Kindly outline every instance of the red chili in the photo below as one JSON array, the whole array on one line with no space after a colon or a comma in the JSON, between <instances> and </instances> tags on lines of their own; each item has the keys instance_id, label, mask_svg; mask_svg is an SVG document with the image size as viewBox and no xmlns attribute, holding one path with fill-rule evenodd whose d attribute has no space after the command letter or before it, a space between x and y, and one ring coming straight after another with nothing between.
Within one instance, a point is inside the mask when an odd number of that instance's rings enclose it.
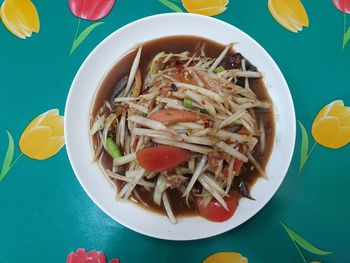
<instances>
[{"instance_id":1,"label":"red chili","mask_svg":"<svg viewBox=\"0 0 350 263\"><path fill-rule=\"evenodd\" d=\"M133 144L133 148L135 151L139 140L139 138L136 138Z\"/></svg>"},{"instance_id":2,"label":"red chili","mask_svg":"<svg viewBox=\"0 0 350 263\"><path fill-rule=\"evenodd\" d=\"M176 64L176 68L179 72L180 71L184 68L183 64L179 63Z\"/></svg>"}]
</instances>

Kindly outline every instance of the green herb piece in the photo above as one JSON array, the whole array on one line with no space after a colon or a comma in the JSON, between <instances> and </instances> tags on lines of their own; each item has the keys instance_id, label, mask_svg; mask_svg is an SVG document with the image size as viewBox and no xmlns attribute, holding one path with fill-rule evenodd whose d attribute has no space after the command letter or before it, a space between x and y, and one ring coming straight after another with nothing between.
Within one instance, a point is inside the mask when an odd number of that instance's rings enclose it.
<instances>
[{"instance_id":1,"label":"green herb piece","mask_svg":"<svg viewBox=\"0 0 350 263\"><path fill-rule=\"evenodd\" d=\"M185 99L183 102L184 107L188 109L193 109L192 102L193 101L187 100Z\"/></svg>"},{"instance_id":2,"label":"green herb piece","mask_svg":"<svg viewBox=\"0 0 350 263\"><path fill-rule=\"evenodd\" d=\"M217 73L215 74L225 71L225 68L222 66L218 67L214 70L214 73Z\"/></svg>"},{"instance_id":3,"label":"green herb piece","mask_svg":"<svg viewBox=\"0 0 350 263\"><path fill-rule=\"evenodd\" d=\"M112 159L116 159L122 156L121 152L118 146L111 137L108 137L107 140L106 144L107 146L107 150L109 154L114 158Z\"/></svg>"},{"instance_id":4,"label":"green herb piece","mask_svg":"<svg viewBox=\"0 0 350 263\"><path fill-rule=\"evenodd\" d=\"M328 255L333 253L333 251L328 251L322 250L314 246L314 245L307 241L302 237L291 229L281 221L280 222L286 231L293 242L295 242L301 247L311 253L317 255L323 256Z\"/></svg>"}]
</instances>

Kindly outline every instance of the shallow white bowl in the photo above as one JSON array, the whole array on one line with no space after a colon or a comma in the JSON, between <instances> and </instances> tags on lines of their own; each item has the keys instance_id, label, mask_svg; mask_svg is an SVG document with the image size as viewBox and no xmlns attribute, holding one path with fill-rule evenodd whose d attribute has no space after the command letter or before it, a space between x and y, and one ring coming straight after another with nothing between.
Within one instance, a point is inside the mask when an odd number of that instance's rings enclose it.
<instances>
[{"instance_id":1,"label":"shallow white bowl","mask_svg":"<svg viewBox=\"0 0 350 263\"><path fill-rule=\"evenodd\" d=\"M272 197L279 187L287 172L293 153L295 141L295 114L292 99L286 82L281 72L276 64L266 51L254 40L246 34L235 27L222 21L212 18L198 15L173 13L153 16L141 19L125 26L113 33L95 48L82 65L76 75L69 92L65 110L65 131L66 147L71 165L79 182L92 200L108 215L121 224L133 230L146 235L158 238L172 240L189 240L205 238L225 232L234 228L246 221L258 212ZM264 79L270 95L273 101L276 118L276 132L275 143L271 157L267 167L267 173L269 180L259 180L253 188L252 193L256 201L242 199L234 216L229 220L223 223L213 223L199 217L181 218L177 225L172 225L166 216L158 215L143 209L129 202L117 202L114 198L114 189L106 179L97 164L92 164L92 149L88 132L88 118L93 98L103 76L119 57L136 44L168 35L198 35L225 44L232 42L240 42L234 47L254 64L264 75Z\"/></svg>"}]
</instances>

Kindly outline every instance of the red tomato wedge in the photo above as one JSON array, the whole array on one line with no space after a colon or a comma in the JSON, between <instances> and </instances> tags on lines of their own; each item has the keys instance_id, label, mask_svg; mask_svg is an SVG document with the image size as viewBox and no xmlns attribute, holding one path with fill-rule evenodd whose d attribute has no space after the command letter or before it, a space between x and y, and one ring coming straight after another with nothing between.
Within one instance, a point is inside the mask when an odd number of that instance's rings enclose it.
<instances>
[{"instance_id":1,"label":"red tomato wedge","mask_svg":"<svg viewBox=\"0 0 350 263\"><path fill-rule=\"evenodd\" d=\"M233 167L234 176L235 175L236 175L236 177L239 172L244 163L243 161L239 159L235 159ZM228 176L228 169L229 165L226 165L223 172L226 177Z\"/></svg>"},{"instance_id":2,"label":"red tomato wedge","mask_svg":"<svg viewBox=\"0 0 350 263\"><path fill-rule=\"evenodd\" d=\"M237 192L231 192L229 197L225 197L224 200L225 200L229 210L227 210L217 201L213 198L206 207L201 203L202 199L200 198L197 199L197 209L200 215L210 221L217 222L222 222L226 221L231 218L234 214L238 206L239 201L241 197L241 195Z\"/></svg>"},{"instance_id":3,"label":"red tomato wedge","mask_svg":"<svg viewBox=\"0 0 350 263\"><path fill-rule=\"evenodd\" d=\"M242 167L244 163L242 160L236 158L234 162L233 169L234 175L237 176ZM228 174L228 169L229 165L226 165L223 171L225 177L226 176L227 178ZM239 151L240 153L244 153L245 151L245 147L242 145L239 146Z\"/></svg>"},{"instance_id":4,"label":"red tomato wedge","mask_svg":"<svg viewBox=\"0 0 350 263\"><path fill-rule=\"evenodd\" d=\"M177 147L160 145L162 146L157 146L140 149L136 154L137 159L139 163L145 170L153 172L169 171L175 168L181 164L188 161L191 157L191 152Z\"/></svg>"},{"instance_id":5,"label":"red tomato wedge","mask_svg":"<svg viewBox=\"0 0 350 263\"><path fill-rule=\"evenodd\" d=\"M190 122L195 121L199 119L199 115L197 113L189 111L182 110L168 109L164 109L153 113L149 116L150 119L163 123L169 124L171 123L186 122Z\"/></svg>"}]
</instances>

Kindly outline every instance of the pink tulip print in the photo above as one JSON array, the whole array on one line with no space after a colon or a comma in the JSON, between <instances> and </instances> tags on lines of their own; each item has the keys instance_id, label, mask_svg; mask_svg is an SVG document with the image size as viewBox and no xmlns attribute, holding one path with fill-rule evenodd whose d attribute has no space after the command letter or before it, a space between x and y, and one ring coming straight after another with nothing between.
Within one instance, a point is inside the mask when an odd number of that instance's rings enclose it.
<instances>
[{"instance_id":1,"label":"pink tulip print","mask_svg":"<svg viewBox=\"0 0 350 263\"><path fill-rule=\"evenodd\" d=\"M87 20L94 21L99 20L107 16L112 9L115 3L115 0L70 0L69 3L69 8L73 15L74 15L79 18Z\"/></svg>"},{"instance_id":2,"label":"pink tulip print","mask_svg":"<svg viewBox=\"0 0 350 263\"><path fill-rule=\"evenodd\" d=\"M337 7L336 8L345 13L350 14L350 0L332 0L333 4Z\"/></svg>"},{"instance_id":3,"label":"pink tulip print","mask_svg":"<svg viewBox=\"0 0 350 263\"><path fill-rule=\"evenodd\" d=\"M346 22L347 13L348 14L350 14L350 0L332 0L333 3L336 8L340 11L344 13L344 31L343 36L342 49L344 49L350 39L350 25L347 29Z\"/></svg>"},{"instance_id":4,"label":"pink tulip print","mask_svg":"<svg viewBox=\"0 0 350 263\"><path fill-rule=\"evenodd\" d=\"M86 252L86 250L82 248L78 248L75 252L72 252L67 256L66 263L107 263L107 261L106 257L103 252L94 250L89 252ZM119 263L121 262L117 259L113 259L108 262L110 263Z\"/></svg>"},{"instance_id":5,"label":"pink tulip print","mask_svg":"<svg viewBox=\"0 0 350 263\"><path fill-rule=\"evenodd\" d=\"M96 21L102 19L108 15L112 9L115 3L115 0L69 0L68 6L72 14L78 18L79 18L76 32L72 46L69 56L73 53L76 49L95 28L103 24L105 22L96 22L92 24L86 28L80 33L79 32L81 20Z\"/></svg>"}]
</instances>

